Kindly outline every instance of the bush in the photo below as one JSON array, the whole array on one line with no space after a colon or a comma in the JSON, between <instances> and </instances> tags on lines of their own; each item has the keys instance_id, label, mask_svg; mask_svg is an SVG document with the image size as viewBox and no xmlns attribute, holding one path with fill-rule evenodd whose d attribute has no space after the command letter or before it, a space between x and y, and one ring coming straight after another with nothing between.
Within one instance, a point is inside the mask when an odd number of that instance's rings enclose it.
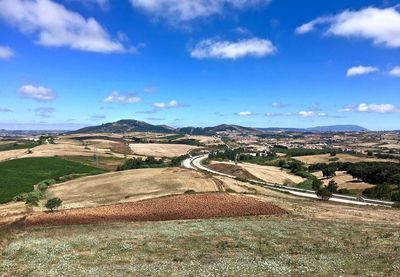
<instances>
[{"instance_id":1,"label":"bush","mask_svg":"<svg viewBox=\"0 0 400 277\"><path fill-rule=\"evenodd\" d=\"M54 198L50 199L46 202L45 207L51 211L52 213L53 211L53 210L61 206L62 202L63 201L59 198Z\"/></svg>"},{"instance_id":2,"label":"bush","mask_svg":"<svg viewBox=\"0 0 400 277\"><path fill-rule=\"evenodd\" d=\"M338 185L337 184L334 180L330 180L327 187L328 190L333 193L336 193L338 189Z\"/></svg>"},{"instance_id":3,"label":"bush","mask_svg":"<svg viewBox=\"0 0 400 277\"><path fill-rule=\"evenodd\" d=\"M25 198L25 203L30 206L38 206L39 200L40 202L41 195L35 192L30 192L32 193L28 193L26 199Z\"/></svg>"},{"instance_id":4,"label":"bush","mask_svg":"<svg viewBox=\"0 0 400 277\"><path fill-rule=\"evenodd\" d=\"M332 196L332 192L331 192L325 187L320 188L317 192L317 194L321 199L322 200L326 201L329 200Z\"/></svg>"},{"instance_id":5,"label":"bush","mask_svg":"<svg viewBox=\"0 0 400 277\"><path fill-rule=\"evenodd\" d=\"M331 167L327 167L323 169L322 172L322 173L324 177L328 177L328 178L336 176L336 172L335 168Z\"/></svg>"},{"instance_id":6,"label":"bush","mask_svg":"<svg viewBox=\"0 0 400 277\"><path fill-rule=\"evenodd\" d=\"M37 189L43 192L47 190L48 186L48 185L44 183L40 183L37 185Z\"/></svg>"},{"instance_id":7,"label":"bush","mask_svg":"<svg viewBox=\"0 0 400 277\"><path fill-rule=\"evenodd\" d=\"M322 185L322 181L315 177L313 177L312 180L312 189L316 191L320 190L323 184Z\"/></svg>"}]
</instances>

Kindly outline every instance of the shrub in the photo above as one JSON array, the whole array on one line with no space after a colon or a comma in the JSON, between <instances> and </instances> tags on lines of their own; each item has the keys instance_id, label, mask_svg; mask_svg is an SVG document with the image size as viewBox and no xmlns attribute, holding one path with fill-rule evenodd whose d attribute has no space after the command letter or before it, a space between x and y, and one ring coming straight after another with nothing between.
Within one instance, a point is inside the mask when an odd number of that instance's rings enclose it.
<instances>
[{"instance_id":1,"label":"shrub","mask_svg":"<svg viewBox=\"0 0 400 277\"><path fill-rule=\"evenodd\" d=\"M331 177L336 176L336 172L335 168L331 167L327 167L323 169L322 172L323 176L326 177L330 178Z\"/></svg>"},{"instance_id":2,"label":"shrub","mask_svg":"<svg viewBox=\"0 0 400 277\"><path fill-rule=\"evenodd\" d=\"M322 200L326 201L329 200L332 196L332 192L331 192L325 187L320 188L317 192L317 194L321 199Z\"/></svg>"},{"instance_id":3,"label":"shrub","mask_svg":"<svg viewBox=\"0 0 400 277\"><path fill-rule=\"evenodd\" d=\"M48 186L48 185L44 183L40 183L37 185L37 189L43 192L47 190Z\"/></svg>"},{"instance_id":4,"label":"shrub","mask_svg":"<svg viewBox=\"0 0 400 277\"><path fill-rule=\"evenodd\" d=\"M50 199L46 202L45 207L51 211L52 213L53 211L53 210L61 206L62 202L63 201L59 198L54 198Z\"/></svg>"},{"instance_id":5,"label":"shrub","mask_svg":"<svg viewBox=\"0 0 400 277\"><path fill-rule=\"evenodd\" d=\"M330 180L327 187L328 190L333 193L336 193L338 189L338 185L337 184L334 180Z\"/></svg>"},{"instance_id":6,"label":"shrub","mask_svg":"<svg viewBox=\"0 0 400 277\"><path fill-rule=\"evenodd\" d=\"M28 192L26 199L25 198L25 203L30 206L38 206L39 200L40 202L40 197L37 193L33 192L29 193Z\"/></svg>"}]
</instances>

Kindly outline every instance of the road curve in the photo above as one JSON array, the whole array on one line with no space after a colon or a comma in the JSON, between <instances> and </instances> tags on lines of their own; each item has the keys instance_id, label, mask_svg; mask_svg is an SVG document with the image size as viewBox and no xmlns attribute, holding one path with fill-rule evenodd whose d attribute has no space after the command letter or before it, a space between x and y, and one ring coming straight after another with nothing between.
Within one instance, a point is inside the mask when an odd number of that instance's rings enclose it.
<instances>
[{"instance_id":1,"label":"road curve","mask_svg":"<svg viewBox=\"0 0 400 277\"><path fill-rule=\"evenodd\" d=\"M272 189L278 191L289 193L293 195L309 198L315 199L319 199L319 198L314 191L302 189L286 186L264 182L256 180L248 180L248 181L262 186L266 188ZM350 204L361 205L383 206L390 207L394 204L393 202L376 200L374 199L367 199L359 200L357 197L335 194L328 200L334 202ZM223 176L235 179L236 177L232 175L227 174L212 170L206 167L201 163L208 158L208 154L204 154L197 156L188 158L182 162L182 167L194 170L200 170L208 172L212 174L217 175Z\"/></svg>"}]
</instances>

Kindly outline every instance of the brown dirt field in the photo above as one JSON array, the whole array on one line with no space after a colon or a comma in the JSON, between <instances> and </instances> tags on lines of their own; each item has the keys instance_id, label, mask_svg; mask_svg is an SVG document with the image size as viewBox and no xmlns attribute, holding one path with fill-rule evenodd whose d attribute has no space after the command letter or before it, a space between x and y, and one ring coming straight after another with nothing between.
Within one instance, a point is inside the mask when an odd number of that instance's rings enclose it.
<instances>
[{"instance_id":1,"label":"brown dirt field","mask_svg":"<svg viewBox=\"0 0 400 277\"><path fill-rule=\"evenodd\" d=\"M91 223L102 223L112 221L160 221L171 220L194 219L202 219L226 217L251 216L262 215L285 215L286 211L278 207L252 197L222 193L198 194L171 196L131 203L108 206L70 210L51 213L42 213L31 216L26 219L26 226L51 225L86 224Z\"/></svg>"},{"instance_id":2,"label":"brown dirt field","mask_svg":"<svg viewBox=\"0 0 400 277\"><path fill-rule=\"evenodd\" d=\"M345 188L351 190L358 190L362 189L363 190L367 188L374 187L374 185L363 182L358 180L354 178L349 174L344 171L337 171L335 176L336 177L327 179L328 178L323 178L322 172L320 171L312 174L322 180L325 185L328 185L329 181L333 179L338 185L340 189Z\"/></svg>"},{"instance_id":3,"label":"brown dirt field","mask_svg":"<svg viewBox=\"0 0 400 277\"><path fill-rule=\"evenodd\" d=\"M305 180L303 178L290 173L287 171L278 167L270 166L265 166L246 163L238 164L238 165L246 170L251 174L264 181L272 183L281 184L297 184Z\"/></svg>"},{"instance_id":4,"label":"brown dirt field","mask_svg":"<svg viewBox=\"0 0 400 277\"><path fill-rule=\"evenodd\" d=\"M390 160L381 159L375 158L364 157L360 157L348 154L338 154L334 157L330 156L330 154L325 154L321 155L314 155L304 156L292 157L295 159L307 164L326 163L331 163L330 159L334 158L336 158L340 159L336 162L349 162L353 163L362 162L386 162L384 161L390 162Z\"/></svg>"},{"instance_id":5,"label":"brown dirt field","mask_svg":"<svg viewBox=\"0 0 400 277\"><path fill-rule=\"evenodd\" d=\"M211 192L218 191L217 185L213 178L209 177L202 173L180 168L164 168L159 169L139 169L108 173L94 176L85 177L52 186L47 193L46 198L57 197L61 198L63 201L62 209L67 209L85 207L89 207L137 201L147 199L174 194L180 194L190 190L197 192Z\"/></svg>"},{"instance_id":6,"label":"brown dirt field","mask_svg":"<svg viewBox=\"0 0 400 277\"><path fill-rule=\"evenodd\" d=\"M239 166L234 164L228 163L211 162L211 163L207 165L207 169L208 168L212 170L230 175L235 176L239 178L246 179L250 179L257 180L258 178L250 173L246 170Z\"/></svg>"},{"instance_id":7,"label":"brown dirt field","mask_svg":"<svg viewBox=\"0 0 400 277\"><path fill-rule=\"evenodd\" d=\"M129 145L134 153L134 154L139 155L145 156L164 157L174 157L184 155L194 149L199 148L195 146L176 144L160 144L152 143L144 144L146 143L140 144L131 144Z\"/></svg>"}]
</instances>

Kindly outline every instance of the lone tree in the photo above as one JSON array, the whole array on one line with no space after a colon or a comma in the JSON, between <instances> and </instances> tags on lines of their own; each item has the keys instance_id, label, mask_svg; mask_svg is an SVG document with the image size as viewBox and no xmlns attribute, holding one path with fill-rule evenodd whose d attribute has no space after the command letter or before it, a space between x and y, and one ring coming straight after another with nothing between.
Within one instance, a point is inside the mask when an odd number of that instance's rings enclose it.
<instances>
[{"instance_id":1,"label":"lone tree","mask_svg":"<svg viewBox=\"0 0 400 277\"><path fill-rule=\"evenodd\" d=\"M331 167L326 167L328 168L324 168L322 171L323 176L328 178L336 176L336 172L335 168Z\"/></svg>"},{"instance_id":2,"label":"lone tree","mask_svg":"<svg viewBox=\"0 0 400 277\"><path fill-rule=\"evenodd\" d=\"M317 191L317 195L321 198L321 200L327 201L328 200L332 197L332 192L331 192L327 189L329 188L323 187L321 188Z\"/></svg>"},{"instance_id":3,"label":"lone tree","mask_svg":"<svg viewBox=\"0 0 400 277\"><path fill-rule=\"evenodd\" d=\"M336 182L333 179L329 181L327 188L330 192L335 193L338 191L338 186Z\"/></svg>"},{"instance_id":4,"label":"lone tree","mask_svg":"<svg viewBox=\"0 0 400 277\"><path fill-rule=\"evenodd\" d=\"M315 177L313 178L312 179L312 189L316 191L319 191L317 190L321 189L322 185L322 181Z\"/></svg>"},{"instance_id":5,"label":"lone tree","mask_svg":"<svg viewBox=\"0 0 400 277\"><path fill-rule=\"evenodd\" d=\"M61 206L62 202L63 201L59 198L51 198L53 199L49 199L45 205L45 207L51 211L52 212L57 208Z\"/></svg>"}]
</instances>

